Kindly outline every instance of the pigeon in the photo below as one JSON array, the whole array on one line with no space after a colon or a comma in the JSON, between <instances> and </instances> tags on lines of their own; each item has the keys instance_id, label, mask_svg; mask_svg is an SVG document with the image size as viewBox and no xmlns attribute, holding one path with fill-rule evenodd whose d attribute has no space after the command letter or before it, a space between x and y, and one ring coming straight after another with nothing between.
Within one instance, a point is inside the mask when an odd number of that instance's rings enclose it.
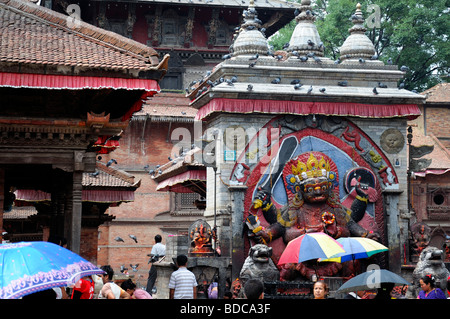
<instances>
[{"instance_id":1,"label":"pigeon","mask_svg":"<svg viewBox=\"0 0 450 319\"><path fill-rule=\"evenodd\" d=\"M183 115L185 115L188 114L184 111L181 111L182 116Z\"/></svg>"},{"instance_id":2,"label":"pigeon","mask_svg":"<svg viewBox=\"0 0 450 319\"><path fill-rule=\"evenodd\" d=\"M155 174L155 170L154 169L150 169L152 170L149 170L148 174L150 175L154 175Z\"/></svg>"},{"instance_id":3,"label":"pigeon","mask_svg":"<svg viewBox=\"0 0 450 319\"><path fill-rule=\"evenodd\" d=\"M283 57L282 55L278 55L274 57L279 61L280 61L284 58Z\"/></svg>"},{"instance_id":4,"label":"pigeon","mask_svg":"<svg viewBox=\"0 0 450 319\"><path fill-rule=\"evenodd\" d=\"M234 76L230 79L232 83L238 82L236 81L238 80L237 76Z\"/></svg>"},{"instance_id":5,"label":"pigeon","mask_svg":"<svg viewBox=\"0 0 450 319\"><path fill-rule=\"evenodd\" d=\"M114 159L112 159L108 161L106 165L108 167L112 165L113 163L116 164L117 164L117 161Z\"/></svg>"},{"instance_id":6,"label":"pigeon","mask_svg":"<svg viewBox=\"0 0 450 319\"><path fill-rule=\"evenodd\" d=\"M308 58L307 56L303 56L298 58L302 61L300 62L305 62L309 59Z\"/></svg>"},{"instance_id":7,"label":"pigeon","mask_svg":"<svg viewBox=\"0 0 450 319\"><path fill-rule=\"evenodd\" d=\"M314 46L315 44L312 40L308 39L307 44L310 46Z\"/></svg>"},{"instance_id":8,"label":"pigeon","mask_svg":"<svg viewBox=\"0 0 450 319\"><path fill-rule=\"evenodd\" d=\"M174 160L169 156L168 155L168 160L170 161Z\"/></svg>"},{"instance_id":9,"label":"pigeon","mask_svg":"<svg viewBox=\"0 0 450 319\"><path fill-rule=\"evenodd\" d=\"M370 59L373 60L377 60L378 59L378 55L376 54L373 55L373 57L372 55Z\"/></svg>"},{"instance_id":10,"label":"pigeon","mask_svg":"<svg viewBox=\"0 0 450 319\"><path fill-rule=\"evenodd\" d=\"M291 83L293 85L300 83L300 80L298 79L294 79L296 80L292 80Z\"/></svg>"},{"instance_id":11,"label":"pigeon","mask_svg":"<svg viewBox=\"0 0 450 319\"><path fill-rule=\"evenodd\" d=\"M405 83L403 82L401 82L398 87L399 91L400 89L404 89L405 85Z\"/></svg>"},{"instance_id":12,"label":"pigeon","mask_svg":"<svg viewBox=\"0 0 450 319\"><path fill-rule=\"evenodd\" d=\"M256 61L251 63L250 62L249 67L254 67L256 65Z\"/></svg>"},{"instance_id":13,"label":"pigeon","mask_svg":"<svg viewBox=\"0 0 450 319\"><path fill-rule=\"evenodd\" d=\"M273 84L279 84L281 82L281 78L279 77L276 78L270 82Z\"/></svg>"},{"instance_id":14,"label":"pigeon","mask_svg":"<svg viewBox=\"0 0 450 319\"><path fill-rule=\"evenodd\" d=\"M289 42L285 43L283 46L283 50L287 49L289 46L290 45Z\"/></svg>"},{"instance_id":15,"label":"pigeon","mask_svg":"<svg viewBox=\"0 0 450 319\"><path fill-rule=\"evenodd\" d=\"M311 93L313 89L312 85L311 85L307 92L307 94L310 94Z\"/></svg>"},{"instance_id":16,"label":"pigeon","mask_svg":"<svg viewBox=\"0 0 450 319\"><path fill-rule=\"evenodd\" d=\"M257 52L256 54L249 58L249 60L257 60L259 58L259 54Z\"/></svg>"},{"instance_id":17,"label":"pigeon","mask_svg":"<svg viewBox=\"0 0 450 319\"><path fill-rule=\"evenodd\" d=\"M359 58L359 63L365 63L365 60L363 58Z\"/></svg>"},{"instance_id":18,"label":"pigeon","mask_svg":"<svg viewBox=\"0 0 450 319\"><path fill-rule=\"evenodd\" d=\"M297 57L299 56L299 52L294 50L295 51L293 51L290 53L294 56L298 56Z\"/></svg>"},{"instance_id":19,"label":"pigeon","mask_svg":"<svg viewBox=\"0 0 450 319\"><path fill-rule=\"evenodd\" d=\"M316 61L314 62L321 63L321 59L315 56L313 56L313 59Z\"/></svg>"},{"instance_id":20,"label":"pigeon","mask_svg":"<svg viewBox=\"0 0 450 319\"><path fill-rule=\"evenodd\" d=\"M93 177L97 177L98 176L100 172L96 170L94 173L90 173L89 175Z\"/></svg>"},{"instance_id":21,"label":"pigeon","mask_svg":"<svg viewBox=\"0 0 450 319\"><path fill-rule=\"evenodd\" d=\"M297 90L301 88L302 84L300 83L294 85L294 89Z\"/></svg>"},{"instance_id":22,"label":"pigeon","mask_svg":"<svg viewBox=\"0 0 450 319\"><path fill-rule=\"evenodd\" d=\"M226 60L231 58L231 54L225 54L227 55L223 55L222 59L225 60Z\"/></svg>"},{"instance_id":23,"label":"pigeon","mask_svg":"<svg viewBox=\"0 0 450 319\"><path fill-rule=\"evenodd\" d=\"M340 58L339 58L333 62L335 63L333 64L340 64L341 62Z\"/></svg>"},{"instance_id":24,"label":"pigeon","mask_svg":"<svg viewBox=\"0 0 450 319\"><path fill-rule=\"evenodd\" d=\"M114 238L115 241L120 242L124 242L124 240L120 237L118 236Z\"/></svg>"},{"instance_id":25,"label":"pigeon","mask_svg":"<svg viewBox=\"0 0 450 319\"><path fill-rule=\"evenodd\" d=\"M345 87L349 84L348 83L347 81L338 81L338 86Z\"/></svg>"},{"instance_id":26,"label":"pigeon","mask_svg":"<svg viewBox=\"0 0 450 319\"><path fill-rule=\"evenodd\" d=\"M252 91L253 87L253 85L252 84L248 84L247 89L248 91Z\"/></svg>"},{"instance_id":27,"label":"pigeon","mask_svg":"<svg viewBox=\"0 0 450 319\"><path fill-rule=\"evenodd\" d=\"M393 63L392 59L390 57L387 61L388 66L389 65L392 65Z\"/></svg>"},{"instance_id":28,"label":"pigeon","mask_svg":"<svg viewBox=\"0 0 450 319\"><path fill-rule=\"evenodd\" d=\"M295 8L294 15L294 16L298 16L300 14L300 10L297 8L296 10Z\"/></svg>"},{"instance_id":29,"label":"pigeon","mask_svg":"<svg viewBox=\"0 0 450 319\"><path fill-rule=\"evenodd\" d=\"M319 91L323 93L325 93L326 89L327 88L320 88Z\"/></svg>"},{"instance_id":30,"label":"pigeon","mask_svg":"<svg viewBox=\"0 0 450 319\"><path fill-rule=\"evenodd\" d=\"M130 264L130 268L131 267L133 272L137 272L138 271L137 268L139 265L140 264L136 264L134 265Z\"/></svg>"},{"instance_id":31,"label":"pigeon","mask_svg":"<svg viewBox=\"0 0 450 319\"><path fill-rule=\"evenodd\" d=\"M229 86L234 86L233 81L231 79L227 79L226 81Z\"/></svg>"},{"instance_id":32,"label":"pigeon","mask_svg":"<svg viewBox=\"0 0 450 319\"><path fill-rule=\"evenodd\" d=\"M373 90L372 90L375 95L379 94L378 93L376 86L375 88L374 86Z\"/></svg>"},{"instance_id":33,"label":"pigeon","mask_svg":"<svg viewBox=\"0 0 450 319\"><path fill-rule=\"evenodd\" d=\"M378 83L378 87L381 88L387 88L387 85L383 83L379 82Z\"/></svg>"},{"instance_id":34,"label":"pigeon","mask_svg":"<svg viewBox=\"0 0 450 319\"><path fill-rule=\"evenodd\" d=\"M137 238L135 235L131 235L130 233L129 237L135 241L137 243L138 243Z\"/></svg>"},{"instance_id":35,"label":"pigeon","mask_svg":"<svg viewBox=\"0 0 450 319\"><path fill-rule=\"evenodd\" d=\"M121 265L120 268L120 272L123 273L127 270L129 269L127 268L123 265Z\"/></svg>"},{"instance_id":36,"label":"pigeon","mask_svg":"<svg viewBox=\"0 0 450 319\"><path fill-rule=\"evenodd\" d=\"M409 67L408 67L404 65L402 66L401 66L400 70L403 72L408 72L409 71Z\"/></svg>"}]
</instances>

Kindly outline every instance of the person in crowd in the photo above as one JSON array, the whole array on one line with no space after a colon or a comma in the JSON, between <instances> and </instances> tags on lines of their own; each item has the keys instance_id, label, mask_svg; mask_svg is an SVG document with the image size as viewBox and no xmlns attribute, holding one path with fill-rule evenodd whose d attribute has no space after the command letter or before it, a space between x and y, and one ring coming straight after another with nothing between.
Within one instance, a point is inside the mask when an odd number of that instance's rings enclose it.
<instances>
[{"instance_id":1,"label":"person in crowd","mask_svg":"<svg viewBox=\"0 0 450 319\"><path fill-rule=\"evenodd\" d=\"M326 283L322 280L318 280L320 281L316 281L313 286L313 291L314 299L326 299L328 292L328 287Z\"/></svg>"},{"instance_id":2,"label":"person in crowd","mask_svg":"<svg viewBox=\"0 0 450 319\"><path fill-rule=\"evenodd\" d=\"M429 274L421 278L419 282L422 289L419 293L417 299L446 299L445 293L439 288L435 288L435 279L433 275Z\"/></svg>"},{"instance_id":3,"label":"person in crowd","mask_svg":"<svg viewBox=\"0 0 450 319\"><path fill-rule=\"evenodd\" d=\"M392 299L391 293L395 285L395 283L384 282L380 284L380 288L377 289L377 291L376 296L372 299L383 300L387 300Z\"/></svg>"},{"instance_id":4,"label":"person in crowd","mask_svg":"<svg viewBox=\"0 0 450 319\"><path fill-rule=\"evenodd\" d=\"M176 257L176 262L178 269L171 274L169 282L169 299L197 299L197 282L195 276L192 272L187 269L187 264L188 258L184 255L180 255Z\"/></svg>"},{"instance_id":5,"label":"person in crowd","mask_svg":"<svg viewBox=\"0 0 450 319\"><path fill-rule=\"evenodd\" d=\"M161 235L157 234L154 238L155 242L155 245L153 245L151 252L148 256L150 257L149 263L151 263L151 267L150 267L146 290L150 295L152 294L152 290L156 281L157 277L157 270L153 263L155 263L159 261L164 257L165 257L166 251L166 246L162 243L162 239Z\"/></svg>"},{"instance_id":6,"label":"person in crowd","mask_svg":"<svg viewBox=\"0 0 450 319\"><path fill-rule=\"evenodd\" d=\"M91 276L88 276L81 278L74 287L72 291L71 299L93 299L94 293L95 283L92 277Z\"/></svg>"},{"instance_id":7,"label":"person in crowd","mask_svg":"<svg viewBox=\"0 0 450 319\"><path fill-rule=\"evenodd\" d=\"M254 278L247 280L244 285L244 292L246 299L264 299L264 286L262 281L258 279Z\"/></svg>"},{"instance_id":8,"label":"person in crowd","mask_svg":"<svg viewBox=\"0 0 450 319\"><path fill-rule=\"evenodd\" d=\"M98 299L130 299L130 295L126 291L121 288L115 283L113 282L114 272L113 268L109 265L106 265L99 268L105 272L105 273L97 276L102 277L103 286L99 294Z\"/></svg>"},{"instance_id":9,"label":"person in crowd","mask_svg":"<svg viewBox=\"0 0 450 319\"><path fill-rule=\"evenodd\" d=\"M136 287L136 284L130 279L125 280L127 281L122 282L121 287L124 290L130 295L131 299L153 299L153 297L146 291L142 289Z\"/></svg>"}]
</instances>

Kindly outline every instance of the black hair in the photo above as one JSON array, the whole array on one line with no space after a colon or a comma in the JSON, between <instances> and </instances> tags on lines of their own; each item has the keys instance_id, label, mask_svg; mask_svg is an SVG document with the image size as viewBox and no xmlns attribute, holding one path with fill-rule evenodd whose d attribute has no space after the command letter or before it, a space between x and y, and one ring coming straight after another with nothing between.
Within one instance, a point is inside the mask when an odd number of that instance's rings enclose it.
<instances>
[{"instance_id":1,"label":"black hair","mask_svg":"<svg viewBox=\"0 0 450 319\"><path fill-rule=\"evenodd\" d=\"M184 266L188 263L187 262L188 259L186 255L178 255L177 258L177 265L180 266Z\"/></svg>"},{"instance_id":2,"label":"black hair","mask_svg":"<svg viewBox=\"0 0 450 319\"><path fill-rule=\"evenodd\" d=\"M136 283L135 285L131 279L129 279L127 280L123 282L122 281L121 288L125 290L129 289L131 290L136 289Z\"/></svg>"},{"instance_id":3,"label":"black hair","mask_svg":"<svg viewBox=\"0 0 450 319\"><path fill-rule=\"evenodd\" d=\"M109 280L113 280L114 272L113 268L109 265L103 265L105 266L101 266L100 269L104 271L106 274L104 275L107 275L109 279Z\"/></svg>"},{"instance_id":4,"label":"black hair","mask_svg":"<svg viewBox=\"0 0 450 319\"><path fill-rule=\"evenodd\" d=\"M157 234L154 238L155 242L158 243L162 241L162 239L161 235Z\"/></svg>"},{"instance_id":5,"label":"black hair","mask_svg":"<svg viewBox=\"0 0 450 319\"><path fill-rule=\"evenodd\" d=\"M433 288L435 287L435 279L433 275L429 274L427 275L426 275L420 278L425 284L430 284L430 287Z\"/></svg>"},{"instance_id":6,"label":"black hair","mask_svg":"<svg viewBox=\"0 0 450 319\"><path fill-rule=\"evenodd\" d=\"M244 287L244 291L247 298L248 299L259 299L259 298L264 291L264 286L261 280L252 278L254 279L250 279L245 283Z\"/></svg>"}]
</instances>

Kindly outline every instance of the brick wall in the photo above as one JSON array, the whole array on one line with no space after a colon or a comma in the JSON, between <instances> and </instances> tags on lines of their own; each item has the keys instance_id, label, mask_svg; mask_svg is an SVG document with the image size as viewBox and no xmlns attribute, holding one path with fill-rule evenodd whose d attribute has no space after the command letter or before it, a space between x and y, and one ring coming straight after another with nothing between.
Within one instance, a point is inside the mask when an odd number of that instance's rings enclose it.
<instances>
[{"instance_id":1,"label":"brick wall","mask_svg":"<svg viewBox=\"0 0 450 319\"><path fill-rule=\"evenodd\" d=\"M445 138L450 138L450 124L449 126L450 118L450 107L426 107L426 120L427 134L430 133L434 134L436 137L440 138L444 137ZM450 141L446 141L447 143Z\"/></svg>"}]
</instances>

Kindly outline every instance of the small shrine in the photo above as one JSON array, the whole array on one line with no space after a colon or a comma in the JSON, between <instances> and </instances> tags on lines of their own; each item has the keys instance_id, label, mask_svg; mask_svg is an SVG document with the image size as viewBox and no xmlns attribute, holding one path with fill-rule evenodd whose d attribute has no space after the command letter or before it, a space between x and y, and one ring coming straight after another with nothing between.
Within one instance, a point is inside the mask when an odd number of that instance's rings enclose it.
<instances>
[{"instance_id":1,"label":"small shrine","mask_svg":"<svg viewBox=\"0 0 450 319\"><path fill-rule=\"evenodd\" d=\"M401 272L401 256L405 253L403 245L408 239L408 221L399 217L407 209L407 150L406 137L407 121L421 115L418 105L425 103L422 95L397 87L404 74L396 65L386 65L376 57L373 44L365 34L364 19L359 3L352 18L353 26L340 50L341 56L336 62L324 56L324 48L314 23L315 17L309 0L302 0L296 19L297 25L285 51L271 52L259 22L257 8L252 0L243 14L243 22L230 48L230 54L188 94L192 106L198 110L196 117L204 126L204 140L211 142L198 157L199 161L213 159L213 163L207 169L207 203L204 216L207 221L217 220L217 235L220 240L231 244L232 278L239 278L240 272L256 245L265 245L270 248L270 258L282 280L300 285L310 282L318 276L325 278L345 278L355 273L354 264L305 262L296 264L278 265L279 259L289 241L309 232L323 232L336 239L351 236L371 238L389 247L389 251L359 262L361 268L366 263L374 263L397 273ZM253 260L266 263L267 258Z\"/></svg>"}]
</instances>

